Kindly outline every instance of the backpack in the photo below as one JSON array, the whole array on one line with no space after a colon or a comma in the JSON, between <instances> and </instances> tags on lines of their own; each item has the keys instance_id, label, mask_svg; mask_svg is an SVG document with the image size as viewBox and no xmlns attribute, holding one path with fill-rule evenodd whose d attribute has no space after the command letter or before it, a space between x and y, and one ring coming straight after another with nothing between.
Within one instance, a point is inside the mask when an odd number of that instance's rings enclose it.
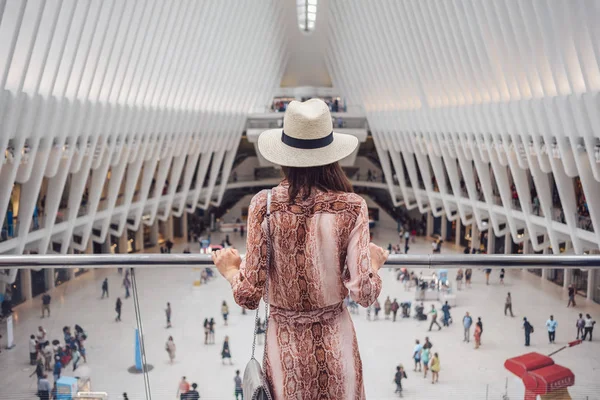
<instances>
[{"instance_id":1,"label":"backpack","mask_svg":"<svg viewBox=\"0 0 600 400\"><path fill-rule=\"evenodd\" d=\"M531 333L534 333L534 329L533 325L530 324L531 329Z\"/></svg>"}]
</instances>

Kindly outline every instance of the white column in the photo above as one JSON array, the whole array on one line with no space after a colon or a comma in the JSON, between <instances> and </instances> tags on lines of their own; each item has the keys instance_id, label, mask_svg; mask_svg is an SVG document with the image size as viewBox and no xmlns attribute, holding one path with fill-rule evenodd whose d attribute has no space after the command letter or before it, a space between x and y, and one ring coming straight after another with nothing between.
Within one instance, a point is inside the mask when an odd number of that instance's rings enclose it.
<instances>
[{"instance_id":1,"label":"white column","mask_svg":"<svg viewBox=\"0 0 600 400\"><path fill-rule=\"evenodd\" d=\"M547 268L542 268L542 272L541 277L542 280L548 280L548 275L549 269ZM542 251L542 252L544 255L549 254L549 249L548 247L544 247ZM546 235L544 235L544 243L546 240Z\"/></svg>"},{"instance_id":2,"label":"white column","mask_svg":"<svg viewBox=\"0 0 600 400\"><path fill-rule=\"evenodd\" d=\"M128 252L128 232L125 228L123 233L120 238L119 236L118 247L118 253L123 254L127 254Z\"/></svg>"},{"instance_id":3,"label":"white column","mask_svg":"<svg viewBox=\"0 0 600 400\"><path fill-rule=\"evenodd\" d=\"M136 250L141 251L144 249L144 241L143 226L141 223L138 229L135 233Z\"/></svg>"},{"instance_id":4,"label":"white column","mask_svg":"<svg viewBox=\"0 0 600 400\"><path fill-rule=\"evenodd\" d=\"M446 215L442 215L441 218L441 238L445 241L447 238L447 227L448 221Z\"/></svg>"},{"instance_id":5,"label":"white column","mask_svg":"<svg viewBox=\"0 0 600 400\"><path fill-rule=\"evenodd\" d=\"M168 239L173 240L174 236L173 225L173 217L171 213L168 218L165 222L165 227L166 237L164 238Z\"/></svg>"},{"instance_id":6,"label":"white column","mask_svg":"<svg viewBox=\"0 0 600 400\"><path fill-rule=\"evenodd\" d=\"M431 236L433 233L433 216L431 212L428 212L427 215L426 234L427 237Z\"/></svg>"},{"instance_id":7,"label":"white column","mask_svg":"<svg viewBox=\"0 0 600 400\"><path fill-rule=\"evenodd\" d=\"M488 232L487 238L488 236L487 243L487 253L490 254L495 254L495 235L492 227L488 224L488 229L487 234Z\"/></svg>"},{"instance_id":8,"label":"white column","mask_svg":"<svg viewBox=\"0 0 600 400\"><path fill-rule=\"evenodd\" d=\"M479 250L480 244L479 230L475 221L474 220L471 226L471 247L477 250Z\"/></svg>"},{"instance_id":9,"label":"white column","mask_svg":"<svg viewBox=\"0 0 600 400\"><path fill-rule=\"evenodd\" d=\"M510 232L507 231L505 235L505 254L511 254L512 252L512 240Z\"/></svg>"},{"instance_id":10,"label":"white column","mask_svg":"<svg viewBox=\"0 0 600 400\"><path fill-rule=\"evenodd\" d=\"M523 254L531 254L531 243L528 239L523 242Z\"/></svg>"},{"instance_id":11,"label":"white column","mask_svg":"<svg viewBox=\"0 0 600 400\"><path fill-rule=\"evenodd\" d=\"M20 276L21 288L22 297L26 300L30 300L32 297L32 292L31 271L28 269L21 269L19 272Z\"/></svg>"},{"instance_id":12,"label":"white column","mask_svg":"<svg viewBox=\"0 0 600 400\"><path fill-rule=\"evenodd\" d=\"M159 225L158 220L155 220L153 224L151 225L150 230L150 241L152 246L154 246L158 245L159 235Z\"/></svg>"},{"instance_id":13,"label":"white column","mask_svg":"<svg viewBox=\"0 0 600 400\"><path fill-rule=\"evenodd\" d=\"M563 288L568 288L568 287L572 282L572 270L570 269L566 269L565 267L564 271ZM572 250L572 242L568 241L565 244L565 253L567 253L571 248Z\"/></svg>"},{"instance_id":14,"label":"white column","mask_svg":"<svg viewBox=\"0 0 600 400\"><path fill-rule=\"evenodd\" d=\"M596 275L596 271L593 269L588 269L587 272L588 276L587 277L587 298L591 300L593 300L594 290L595 279Z\"/></svg>"},{"instance_id":15,"label":"white column","mask_svg":"<svg viewBox=\"0 0 600 400\"><path fill-rule=\"evenodd\" d=\"M55 269L53 268L45 268L44 270L45 274L46 288L48 290L55 288L55 278L54 280Z\"/></svg>"},{"instance_id":16,"label":"white column","mask_svg":"<svg viewBox=\"0 0 600 400\"><path fill-rule=\"evenodd\" d=\"M456 246L460 246L461 237L461 222L460 218L458 218L456 219L455 232L455 244Z\"/></svg>"},{"instance_id":17,"label":"white column","mask_svg":"<svg viewBox=\"0 0 600 400\"><path fill-rule=\"evenodd\" d=\"M188 213L186 212L184 212L181 217L181 226L182 234L186 241L188 241L190 240L188 236L189 227L188 222Z\"/></svg>"}]
</instances>

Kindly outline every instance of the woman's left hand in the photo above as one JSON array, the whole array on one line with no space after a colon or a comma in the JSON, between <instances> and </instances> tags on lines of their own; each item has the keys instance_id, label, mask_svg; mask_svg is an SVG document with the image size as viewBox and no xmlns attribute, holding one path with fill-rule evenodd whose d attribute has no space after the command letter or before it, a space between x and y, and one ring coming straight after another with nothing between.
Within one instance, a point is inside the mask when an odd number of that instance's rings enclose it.
<instances>
[{"instance_id":1,"label":"woman's left hand","mask_svg":"<svg viewBox=\"0 0 600 400\"><path fill-rule=\"evenodd\" d=\"M242 260L237 249L227 248L226 249L214 251L212 254L212 258L213 262L216 266L220 273L229 281L239 270Z\"/></svg>"}]
</instances>

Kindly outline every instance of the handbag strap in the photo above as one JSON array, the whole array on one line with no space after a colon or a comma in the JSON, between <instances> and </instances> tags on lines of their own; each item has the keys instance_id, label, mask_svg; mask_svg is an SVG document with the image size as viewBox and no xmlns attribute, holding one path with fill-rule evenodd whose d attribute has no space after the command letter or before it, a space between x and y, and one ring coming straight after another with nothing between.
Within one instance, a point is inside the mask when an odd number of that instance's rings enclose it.
<instances>
[{"instance_id":1,"label":"handbag strap","mask_svg":"<svg viewBox=\"0 0 600 400\"><path fill-rule=\"evenodd\" d=\"M270 234L270 210L272 191L268 189L267 194L266 221L267 235L266 233L267 245L267 257L266 268L265 291L264 295L265 309L265 350L263 356L262 365L264 370L266 354L266 350L268 327L269 306L268 297L268 291L269 271L271 264L271 260L272 246ZM258 307L256 312L251 359L255 359L255 352L257 331L259 319L259 312L260 308Z\"/></svg>"}]
</instances>

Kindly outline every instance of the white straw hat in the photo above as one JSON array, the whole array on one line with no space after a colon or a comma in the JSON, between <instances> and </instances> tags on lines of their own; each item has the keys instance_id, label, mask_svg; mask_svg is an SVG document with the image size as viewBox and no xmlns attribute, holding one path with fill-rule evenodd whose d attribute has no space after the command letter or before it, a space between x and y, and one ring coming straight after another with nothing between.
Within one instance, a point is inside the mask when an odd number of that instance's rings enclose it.
<instances>
[{"instance_id":1,"label":"white straw hat","mask_svg":"<svg viewBox=\"0 0 600 400\"><path fill-rule=\"evenodd\" d=\"M284 116L283 129L273 129L262 132L258 140L258 149L263 157L274 164L291 167L310 167L330 164L349 156L358 147L358 140L355 136L333 132L332 119L327 104L319 99L311 99L305 102L291 101L288 106Z\"/></svg>"}]
</instances>

